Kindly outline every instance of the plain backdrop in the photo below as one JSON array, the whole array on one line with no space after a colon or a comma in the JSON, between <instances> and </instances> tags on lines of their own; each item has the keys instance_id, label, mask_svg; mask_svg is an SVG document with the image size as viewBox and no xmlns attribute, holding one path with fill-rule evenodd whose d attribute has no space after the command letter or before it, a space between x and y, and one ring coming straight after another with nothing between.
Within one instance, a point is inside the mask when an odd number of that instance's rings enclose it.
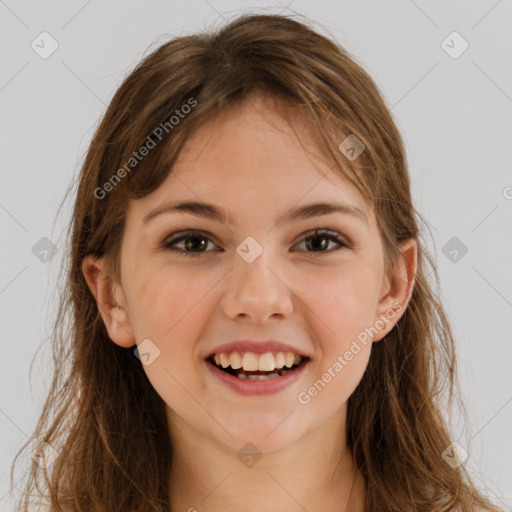
<instances>
[{"instance_id":1,"label":"plain backdrop","mask_svg":"<svg viewBox=\"0 0 512 512\"><path fill-rule=\"evenodd\" d=\"M511 0L459 1L423 0L363 1L293 0L252 2L225 0L156 1L112 1L84 0L36 2L0 0L0 35L1 173L0 206L1 245L0 288L2 357L0 363L0 510L11 510L9 471L12 457L34 428L49 384L51 361L47 340L30 377L29 367L38 347L48 337L56 306L55 285L65 248L60 235L69 221L69 205L57 216L57 208L77 172L94 129L118 85L140 59L168 39L219 24L243 12L300 13L313 21L313 27L340 42L376 81L405 139L415 203L431 229L423 236L434 255L441 280L441 291L456 337L461 387L469 414L469 425L454 421L454 439L469 452L465 464L483 491L505 510L512 502L512 381L510 362L512 358L512 174L511 170L512 96L512 4Z\"/></svg>"}]
</instances>

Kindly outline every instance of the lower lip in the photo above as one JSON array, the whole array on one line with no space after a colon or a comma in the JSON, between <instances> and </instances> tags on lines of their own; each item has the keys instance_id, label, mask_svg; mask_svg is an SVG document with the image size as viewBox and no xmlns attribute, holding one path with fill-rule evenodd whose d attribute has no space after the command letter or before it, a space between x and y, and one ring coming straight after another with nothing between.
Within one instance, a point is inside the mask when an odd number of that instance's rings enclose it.
<instances>
[{"instance_id":1,"label":"lower lip","mask_svg":"<svg viewBox=\"0 0 512 512\"><path fill-rule=\"evenodd\" d=\"M236 392L243 395L272 395L277 394L297 381L305 370L306 366L310 363L308 359L306 362L302 364L294 370L287 373L283 376L265 380L252 380L239 378L221 370L211 363L205 360L205 363L208 369L214 376L218 378L230 388Z\"/></svg>"}]
</instances>

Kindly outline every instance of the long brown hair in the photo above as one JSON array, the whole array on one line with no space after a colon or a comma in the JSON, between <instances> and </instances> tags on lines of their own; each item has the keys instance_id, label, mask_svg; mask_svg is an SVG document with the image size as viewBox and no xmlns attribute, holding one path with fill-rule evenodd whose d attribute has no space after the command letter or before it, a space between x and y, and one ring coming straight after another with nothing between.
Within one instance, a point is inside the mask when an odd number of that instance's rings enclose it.
<instances>
[{"instance_id":1,"label":"long brown hair","mask_svg":"<svg viewBox=\"0 0 512 512\"><path fill-rule=\"evenodd\" d=\"M122 348L110 341L95 300L86 283L81 266L85 255L104 257L112 276L118 279L119 255L128 203L151 193L164 181L186 139L203 121L257 93L297 111L313 130L320 148L336 162L335 170L353 183L375 210L389 274L399 254L398 244L414 236L418 241L418 265L415 285L408 307L396 326L374 347L364 377L348 401L347 438L354 460L367 481L366 512L475 510L478 506L497 512L471 481L464 465L453 468L442 456L452 441L447 421L440 412L445 403L451 406L456 384L454 338L440 300L428 279L438 280L436 269L422 242L418 214L412 205L408 172L402 138L373 80L343 47L309 27L309 22L278 15L242 15L218 29L169 40L143 59L117 90L93 136L78 179L71 229L68 233L69 254L52 341L55 369L51 387L33 436L17 453L11 469L11 482L16 461L29 444L48 443L55 458L47 467L31 460L30 473L18 510L30 511L36 487L50 511L169 511L168 485L172 455L164 403L150 383L133 349ZM355 163L337 147L351 133L366 147ZM150 149L143 158L132 160L144 145Z\"/></svg>"}]
</instances>

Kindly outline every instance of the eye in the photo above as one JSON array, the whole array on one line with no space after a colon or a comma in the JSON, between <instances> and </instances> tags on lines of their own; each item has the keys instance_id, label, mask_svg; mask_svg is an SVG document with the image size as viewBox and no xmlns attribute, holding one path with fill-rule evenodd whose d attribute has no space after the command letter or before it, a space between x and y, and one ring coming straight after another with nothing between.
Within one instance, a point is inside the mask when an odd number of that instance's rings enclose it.
<instances>
[{"instance_id":1,"label":"eye","mask_svg":"<svg viewBox=\"0 0 512 512\"><path fill-rule=\"evenodd\" d=\"M307 232L301 242L301 243L305 242L307 248L313 248L314 250L309 252L329 253L340 249L344 247L350 249L350 245L347 239L340 234L332 231L318 229ZM323 250L329 245L329 242L335 242L338 246L330 251ZM312 243L310 241L318 241Z\"/></svg>"},{"instance_id":2,"label":"eye","mask_svg":"<svg viewBox=\"0 0 512 512\"><path fill-rule=\"evenodd\" d=\"M180 253L186 256L199 256L201 252L211 252L203 250L207 246L209 241L211 241L207 234L196 230L187 230L185 231L179 232L172 235L164 241L161 247L165 249ZM174 247L177 243L181 243L183 240L185 243L185 250Z\"/></svg>"},{"instance_id":3,"label":"eye","mask_svg":"<svg viewBox=\"0 0 512 512\"><path fill-rule=\"evenodd\" d=\"M195 257L204 252L212 252L205 250L211 240L207 233L196 230L187 230L181 232L175 233L166 238L160 248L180 253L182 255ZM300 243L306 243L306 247L313 250L307 252L329 253L344 248L350 248L350 245L346 238L336 232L316 229L305 233L303 238ZM338 245L329 251L325 250L330 242L334 242ZM184 249L176 247L177 244L184 242Z\"/></svg>"}]
</instances>

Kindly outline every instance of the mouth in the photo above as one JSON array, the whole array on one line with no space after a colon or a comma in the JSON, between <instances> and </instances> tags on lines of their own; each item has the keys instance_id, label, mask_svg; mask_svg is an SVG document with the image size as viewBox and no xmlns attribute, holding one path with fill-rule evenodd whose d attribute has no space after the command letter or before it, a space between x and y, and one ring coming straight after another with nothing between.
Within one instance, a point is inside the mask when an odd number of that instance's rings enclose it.
<instances>
[{"instance_id":1,"label":"mouth","mask_svg":"<svg viewBox=\"0 0 512 512\"><path fill-rule=\"evenodd\" d=\"M240 353L235 351L230 353L211 354L205 361L227 374L242 380L249 380L256 381L278 379L303 367L310 359L291 352L284 352L257 354L250 352Z\"/></svg>"}]
</instances>

